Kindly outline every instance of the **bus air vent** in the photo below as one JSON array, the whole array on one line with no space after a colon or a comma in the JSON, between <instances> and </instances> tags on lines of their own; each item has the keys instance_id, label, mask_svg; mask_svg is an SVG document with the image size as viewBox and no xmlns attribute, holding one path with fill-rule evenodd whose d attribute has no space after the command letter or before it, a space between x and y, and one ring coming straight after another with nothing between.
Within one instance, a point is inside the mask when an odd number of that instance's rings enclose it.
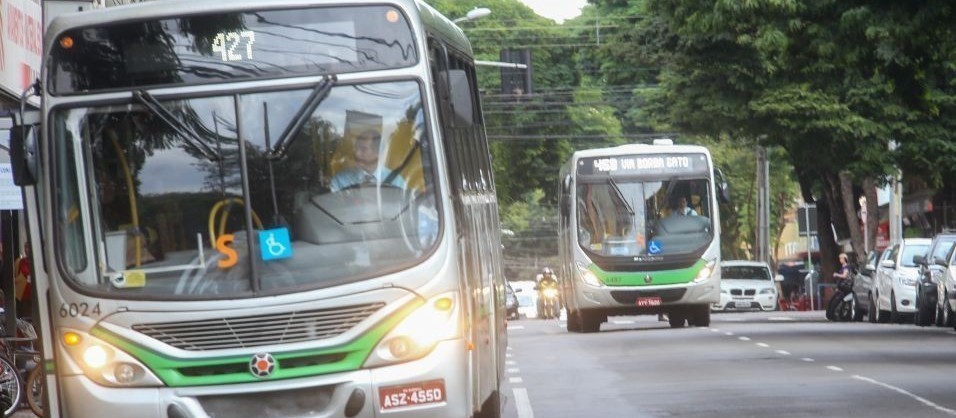
<instances>
[{"instance_id":1,"label":"bus air vent","mask_svg":"<svg viewBox=\"0 0 956 418\"><path fill-rule=\"evenodd\" d=\"M199 351L241 348L319 340L334 337L347 331L383 307L385 303L376 303L320 309L306 310L250 316L206 319L202 320L132 325L132 329L174 347L185 350Z\"/></svg>"}]
</instances>

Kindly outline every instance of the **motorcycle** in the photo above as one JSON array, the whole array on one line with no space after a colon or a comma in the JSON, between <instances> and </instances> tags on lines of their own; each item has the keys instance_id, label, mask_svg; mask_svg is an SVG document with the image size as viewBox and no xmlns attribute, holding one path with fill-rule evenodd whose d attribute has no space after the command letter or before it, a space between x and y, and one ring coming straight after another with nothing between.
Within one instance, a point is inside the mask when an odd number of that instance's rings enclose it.
<instances>
[{"instance_id":1,"label":"motorcycle","mask_svg":"<svg viewBox=\"0 0 956 418\"><path fill-rule=\"evenodd\" d=\"M558 290L553 287L547 287L542 289L540 294L539 309L539 317L543 319L551 319L558 318L560 314L560 305L558 299Z\"/></svg>"},{"instance_id":2,"label":"motorcycle","mask_svg":"<svg viewBox=\"0 0 956 418\"><path fill-rule=\"evenodd\" d=\"M829 301L826 312L826 319L838 322L848 322L853 320L856 315L856 309L853 290L853 279L852 278L842 279L837 283L837 291Z\"/></svg>"}]
</instances>

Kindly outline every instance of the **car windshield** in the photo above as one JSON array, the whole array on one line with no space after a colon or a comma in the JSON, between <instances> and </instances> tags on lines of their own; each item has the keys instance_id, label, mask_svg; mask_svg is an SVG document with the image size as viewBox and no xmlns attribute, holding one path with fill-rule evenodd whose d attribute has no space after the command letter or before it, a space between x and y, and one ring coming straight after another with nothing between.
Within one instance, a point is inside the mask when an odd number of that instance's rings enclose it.
<instances>
[{"instance_id":1,"label":"car windshield","mask_svg":"<svg viewBox=\"0 0 956 418\"><path fill-rule=\"evenodd\" d=\"M721 275L722 279L739 280L769 280L771 279L769 270L765 267L757 266L721 266Z\"/></svg>"},{"instance_id":2,"label":"car windshield","mask_svg":"<svg viewBox=\"0 0 956 418\"><path fill-rule=\"evenodd\" d=\"M915 267L918 265L913 261L914 256L919 255L923 255L926 253L929 246L928 244L912 244L904 246L901 257L901 265L905 267Z\"/></svg>"},{"instance_id":3,"label":"car windshield","mask_svg":"<svg viewBox=\"0 0 956 418\"><path fill-rule=\"evenodd\" d=\"M287 152L274 156L271 148L315 89L305 89L183 99L156 100L153 109L137 101L118 105L58 110L54 115L57 145L59 242L70 277L80 285L100 291L163 298L218 297L325 286L367 278L416 261L437 241L439 221L419 82L395 81L386 83L341 85L334 87L287 142ZM75 178L74 172L86 172L85 178ZM89 195L89 213L83 209Z\"/></svg>"}]
</instances>

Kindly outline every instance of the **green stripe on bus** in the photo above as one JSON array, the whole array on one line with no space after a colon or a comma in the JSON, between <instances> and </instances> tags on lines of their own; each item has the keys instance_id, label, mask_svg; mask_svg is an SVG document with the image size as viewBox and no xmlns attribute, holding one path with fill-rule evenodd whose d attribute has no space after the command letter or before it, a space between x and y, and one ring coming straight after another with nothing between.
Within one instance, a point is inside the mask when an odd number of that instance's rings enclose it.
<instances>
[{"instance_id":1,"label":"green stripe on bus","mask_svg":"<svg viewBox=\"0 0 956 418\"><path fill-rule=\"evenodd\" d=\"M152 371L169 387L180 387L244 383L305 377L352 371L360 368L379 341L403 319L418 307L424 305L422 301L416 299L383 320L367 332L356 339L340 346L317 349L281 352L262 349L243 355L195 359L173 357L142 346L99 326L92 328L91 334L136 358ZM276 359L277 365L273 373L265 378L255 377L249 370L249 363L256 352L269 352ZM187 374L189 370L203 369L212 370L231 370L229 372L195 375ZM293 363L297 361L301 364L293 368L282 368L283 363ZM311 359L320 358L331 359L331 361L309 364Z\"/></svg>"},{"instance_id":2,"label":"green stripe on bus","mask_svg":"<svg viewBox=\"0 0 956 418\"><path fill-rule=\"evenodd\" d=\"M628 272L607 272L602 270L593 263L589 266L589 270L604 284L611 287L616 286L650 286L676 284L684 284L689 283L695 279L700 271L705 267L706 263L703 259L700 259L690 267L680 269L656 271ZM650 281L647 280L649 275Z\"/></svg>"}]
</instances>

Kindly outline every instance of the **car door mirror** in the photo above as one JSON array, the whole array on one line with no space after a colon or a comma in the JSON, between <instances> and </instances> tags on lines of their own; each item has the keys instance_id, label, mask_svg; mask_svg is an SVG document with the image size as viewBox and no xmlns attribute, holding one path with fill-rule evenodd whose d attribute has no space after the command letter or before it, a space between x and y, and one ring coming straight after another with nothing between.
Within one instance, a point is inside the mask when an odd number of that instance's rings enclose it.
<instances>
[{"instance_id":1,"label":"car door mirror","mask_svg":"<svg viewBox=\"0 0 956 418\"><path fill-rule=\"evenodd\" d=\"M913 258L913 262L918 265L923 265L923 266L927 265L927 260L925 256L923 255L914 255Z\"/></svg>"},{"instance_id":2,"label":"car door mirror","mask_svg":"<svg viewBox=\"0 0 956 418\"><path fill-rule=\"evenodd\" d=\"M521 288L516 288L518 289L514 289L514 293L520 293L524 290Z\"/></svg>"},{"instance_id":3,"label":"car door mirror","mask_svg":"<svg viewBox=\"0 0 956 418\"><path fill-rule=\"evenodd\" d=\"M947 260L941 257L934 257L934 263L939 266L946 267L948 266Z\"/></svg>"},{"instance_id":4,"label":"car door mirror","mask_svg":"<svg viewBox=\"0 0 956 418\"><path fill-rule=\"evenodd\" d=\"M774 281L777 282L783 282L785 279L783 275L782 274L778 274L774 277Z\"/></svg>"},{"instance_id":5,"label":"car door mirror","mask_svg":"<svg viewBox=\"0 0 956 418\"><path fill-rule=\"evenodd\" d=\"M896 264L894 260L884 260L880 263L881 267L887 268L894 269L896 268Z\"/></svg>"},{"instance_id":6,"label":"car door mirror","mask_svg":"<svg viewBox=\"0 0 956 418\"><path fill-rule=\"evenodd\" d=\"M874 264L866 264L863 269L864 271L868 273L872 273L876 268Z\"/></svg>"}]
</instances>

